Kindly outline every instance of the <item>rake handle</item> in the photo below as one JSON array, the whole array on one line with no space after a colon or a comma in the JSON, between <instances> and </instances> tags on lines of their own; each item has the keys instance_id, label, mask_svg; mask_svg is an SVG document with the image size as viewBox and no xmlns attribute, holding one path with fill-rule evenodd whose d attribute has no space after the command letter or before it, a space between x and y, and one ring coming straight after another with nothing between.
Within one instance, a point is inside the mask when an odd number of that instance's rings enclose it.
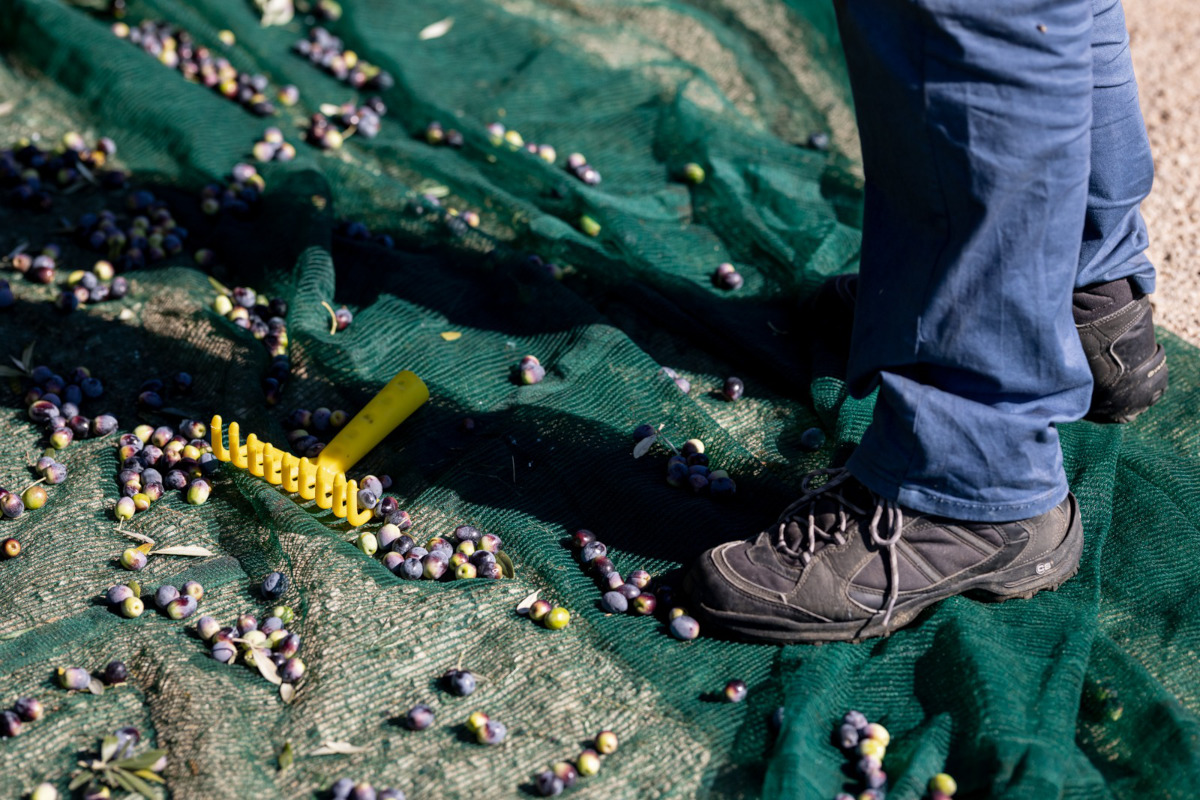
<instances>
[{"instance_id":1,"label":"rake handle","mask_svg":"<svg viewBox=\"0 0 1200 800\"><path fill-rule=\"evenodd\" d=\"M331 470L335 473L346 473L363 457L415 411L429 399L429 390L417 375L405 369L394 376L338 433L322 451L317 459L318 470Z\"/></svg>"}]
</instances>

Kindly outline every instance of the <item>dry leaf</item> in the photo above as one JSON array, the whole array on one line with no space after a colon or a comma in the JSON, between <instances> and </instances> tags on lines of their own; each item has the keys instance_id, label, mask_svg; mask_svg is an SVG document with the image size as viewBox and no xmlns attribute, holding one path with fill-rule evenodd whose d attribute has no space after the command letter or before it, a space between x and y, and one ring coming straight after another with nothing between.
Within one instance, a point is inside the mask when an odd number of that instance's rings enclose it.
<instances>
[{"instance_id":1,"label":"dry leaf","mask_svg":"<svg viewBox=\"0 0 1200 800\"><path fill-rule=\"evenodd\" d=\"M315 756L345 754L355 754L365 752L369 749L365 747L356 746L346 742L326 742L309 754Z\"/></svg>"},{"instance_id":2,"label":"dry leaf","mask_svg":"<svg viewBox=\"0 0 1200 800\"><path fill-rule=\"evenodd\" d=\"M462 332L452 331L441 332L440 337L449 342L458 340L462 336Z\"/></svg>"},{"instance_id":3,"label":"dry leaf","mask_svg":"<svg viewBox=\"0 0 1200 800\"><path fill-rule=\"evenodd\" d=\"M215 555L214 553L206 548L201 546L170 546L147 552L150 555L168 555L202 557ZM144 548L149 549L152 545L140 545L139 549Z\"/></svg>"},{"instance_id":4,"label":"dry leaf","mask_svg":"<svg viewBox=\"0 0 1200 800\"><path fill-rule=\"evenodd\" d=\"M155 544L155 540L142 534L130 531L126 531L118 527L117 532L127 537L132 538L151 545Z\"/></svg>"},{"instance_id":5,"label":"dry leaf","mask_svg":"<svg viewBox=\"0 0 1200 800\"><path fill-rule=\"evenodd\" d=\"M424 28L419 34L419 40L428 40L438 38L445 35L451 28L453 24L453 17L447 17Z\"/></svg>"},{"instance_id":6,"label":"dry leaf","mask_svg":"<svg viewBox=\"0 0 1200 800\"><path fill-rule=\"evenodd\" d=\"M522 600L516 608L516 612L521 615L527 615L532 605L538 598L539 589Z\"/></svg>"},{"instance_id":7,"label":"dry leaf","mask_svg":"<svg viewBox=\"0 0 1200 800\"><path fill-rule=\"evenodd\" d=\"M95 695L102 695L105 690L105 685L98 679L93 677L89 682L87 689L91 693Z\"/></svg>"},{"instance_id":8,"label":"dry leaf","mask_svg":"<svg viewBox=\"0 0 1200 800\"><path fill-rule=\"evenodd\" d=\"M633 458L639 458L647 453L657 440L659 434L655 433L637 442L633 450Z\"/></svg>"}]
</instances>

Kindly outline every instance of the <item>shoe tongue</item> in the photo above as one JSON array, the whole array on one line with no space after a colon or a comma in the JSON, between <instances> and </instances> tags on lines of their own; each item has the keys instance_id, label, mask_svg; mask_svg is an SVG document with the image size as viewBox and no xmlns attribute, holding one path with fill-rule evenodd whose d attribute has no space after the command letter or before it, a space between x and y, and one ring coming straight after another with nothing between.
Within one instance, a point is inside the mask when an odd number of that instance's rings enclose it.
<instances>
[{"instance_id":1,"label":"shoe tongue","mask_svg":"<svg viewBox=\"0 0 1200 800\"><path fill-rule=\"evenodd\" d=\"M811 503L795 511L786 521L784 532L786 542L793 549L807 549L809 518L811 512L816 530L814 538L814 554L835 541L834 537L839 533L844 536L852 534L858 522L863 520L863 514L857 513L856 508L865 512L868 518L874 513L875 499L871 492L854 478L850 478L827 492L821 494ZM843 530L843 517L845 521L845 530ZM828 536L821 536L823 530Z\"/></svg>"}]
</instances>

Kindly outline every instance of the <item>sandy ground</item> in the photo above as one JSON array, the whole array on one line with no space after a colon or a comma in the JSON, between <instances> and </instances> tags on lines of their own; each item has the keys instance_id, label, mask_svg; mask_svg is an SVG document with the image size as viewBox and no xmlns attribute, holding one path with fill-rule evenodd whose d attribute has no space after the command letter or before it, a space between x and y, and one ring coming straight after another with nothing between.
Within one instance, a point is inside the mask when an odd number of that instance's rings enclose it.
<instances>
[{"instance_id":1,"label":"sandy ground","mask_svg":"<svg viewBox=\"0 0 1200 800\"><path fill-rule=\"evenodd\" d=\"M1200 230L1200 49L1195 46L1200 37L1200 17L1186 0L1124 0L1141 103L1154 155L1156 174L1154 189L1142 207L1150 232L1150 255L1159 270L1158 288L1154 297L1157 323L1200 346Z\"/></svg>"}]
</instances>

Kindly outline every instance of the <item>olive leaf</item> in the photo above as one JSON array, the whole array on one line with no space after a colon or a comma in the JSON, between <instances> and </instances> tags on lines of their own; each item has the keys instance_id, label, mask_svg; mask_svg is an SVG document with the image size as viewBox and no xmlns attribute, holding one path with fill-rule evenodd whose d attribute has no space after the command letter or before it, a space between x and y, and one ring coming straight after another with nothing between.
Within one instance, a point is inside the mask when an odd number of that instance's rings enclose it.
<instances>
[{"instance_id":1,"label":"olive leaf","mask_svg":"<svg viewBox=\"0 0 1200 800\"><path fill-rule=\"evenodd\" d=\"M149 800L153 800L156 794L153 788L140 777L133 773L117 767L113 767L111 771L114 777L122 784L122 788L135 793Z\"/></svg>"},{"instance_id":2,"label":"olive leaf","mask_svg":"<svg viewBox=\"0 0 1200 800\"><path fill-rule=\"evenodd\" d=\"M98 679L93 677L89 682L87 689L91 693L98 696L103 694L105 690L105 685Z\"/></svg>"},{"instance_id":3,"label":"olive leaf","mask_svg":"<svg viewBox=\"0 0 1200 800\"><path fill-rule=\"evenodd\" d=\"M91 171L82 163L78 163L76 167L78 171L85 179L85 180L94 185L98 185L99 181ZM70 189L74 189L81 184L76 184L75 186L67 187Z\"/></svg>"},{"instance_id":4,"label":"olive leaf","mask_svg":"<svg viewBox=\"0 0 1200 800\"><path fill-rule=\"evenodd\" d=\"M16 245L13 249L6 254L2 260L6 261L11 259L25 251L29 246L29 241L23 240Z\"/></svg>"},{"instance_id":5,"label":"olive leaf","mask_svg":"<svg viewBox=\"0 0 1200 800\"><path fill-rule=\"evenodd\" d=\"M521 601L516 608L516 612L521 615L527 615L531 607L538 598L540 590L536 590Z\"/></svg>"},{"instance_id":6,"label":"olive leaf","mask_svg":"<svg viewBox=\"0 0 1200 800\"><path fill-rule=\"evenodd\" d=\"M256 666L264 678L273 684L278 685L282 684L282 680L278 674L278 670L268 654L266 648L260 647L252 647L250 651L251 656Z\"/></svg>"},{"instance_id":7,"label":"olive leaf","mask_svg":"<svg viewBox=\"0 0 1200 800\"><path fill-rule=\"evenodd\" d=\"M440 199L449 196L450 192L450 188L434 181L427 181L420 184L416 187L416 191L423 196L428 196Z\"/></svg>"},{"instance_id":8,"label":"olive leaf","mask_svg":"<svg viewBox=\"0 0 1200 800\"><path fill-rule=\"evenodd\" d=\"M128 770L135 771L146 769L151 767L167 754L166 749L154 749L146 752L138 756L124 759L114 762L112 766ZM115 737L109 737L115 741Z\"/></svg>"},{"instance_id":9,"label":"olive leaf","mask_svg":"<svg viewBox=\"0 0 1200 800\"><path fill-rule=\"evenodd\" d=\"M279 769L282 771L287 769L294 763L294 753L290 741L285 743L278 758Z\"/></svg>"},{"instance_id":10,"label":"olive leaf","mask_svg":"<svg viewBox=\"0 0 1200 800\"><path fill-rule=\"evenodd\" d=\"M101 751L101 760L106 762L110 760L115 754L119 745L119 740L114 736L107 736L102 740Z\"/></svg>"},{"instance_id":11,"label":"olive leaf","mask_svg":"<svg viewBox=\"0 0 1200 800\"><path fill-rule=\"evenodd\" d=\"M175 407L164 407L156 410L159 415L166 415L178 417L182 419L192 419L203 418L203 413Z\"/></svg>"},{"instance_id":12,"label":"olive leaf","mask_svg":"<svg viewBox=\"0 0 1200 800\"><path fill-rule=\"evenodd\" d=\"M0 376L7 377L23 377L28 375L32 372L33 366L32 361L35 342L31 342L25 348L20 359L10 355L10 360L15 364L17 369L15 370L6 366L0 367L3 371Z\"/></svg>"},{"instance_id":13,"label":"olive leaf","mask_svg":"<svg viewBox=\"0 0 1200 800\"><path fill-rule=\"evenodd\" d=\"M127 537L152 545L156 543L152 538L139 533L123 530L118 524L117 532Z\"/></svg>"},{"instance_id":14,"label":"olive leaf","mask_svg":"<svg viewBox=\"0 0 1200 800\"><path fill-rule=\"evenodd\" d=\"M654 433L637 442L633 450L633 458L639 458L646 454L657 441L658 434Z\"/></svg>"},{"instance_id":15,"label":"olive leaf","mask_svg":"<svg viewBox=\"0 0 1200 800\"><path fill-rule=\"evenodd\" d=\"M290 704L293 700L295 696L295 688L293 684L287 683L281 683L279 687L280 696L285 704Z\"/></svg>"},{"instance_id":16,"label":"olive leaf","mask_svg":"<svg viewBox=\"0 0 1200 800\"><path fill-rule=\"evenodd\" d=\"M213 287L219 292L226 295L232 295L231 290L226 287L212 276L208 276L208 280Z\"/></svg>"},{"instance_id":17,"label":"olive leaf","mask_svg":"<svg viewBox=\"0 0 1200 800\"><path fill-rule=\"evenodd\" d=\"M152 545L143 545L138 548L147 547L147 555L166 555L185 556L202 557L215 555L214 553L206 548L201 546L170 546L151 551L148 548Z\"/></svg>"},{"instance_id":18,"label":"olive leaf","mask_svg":"<svg viewBox=\"0 0 1200 800\"><path fill-rule=\"evenodd\" d=\"M499 551L495 554L497 564L499 564L503 576L507 578L515 578L515 569L513 563L508 555L504 551Z\"/></svg>"},{"instance_id":19,"label":"olive leaf","mask_svg":"<svg viewBox=\"0 0 1200 800\"><path fill-rule=\"evenodd\" d=\"M73 791L88 784L92 791L99 784L112 788L119 788L131 794L140 796L149 800L155 800L157 794L150 783L164 784L165 780L150 768L166 755L167 751L163 749L150 750L140 755L112 761L120 749L120 740L115 736L107 736L102 740L99 760L79 761L80 771L73 775L69 787Z\"/></svg>"},{"instance_id":20,"label":"olive leaf","mask_svg":"<svg viewBox=\"0 0 1200 800\"><path fill-rule=\"evenodd\" d=\"M418 36L420 40L428 40L441 37L448 33L452 26L454 21L453 17L448 17L437 22L430 24L420 31Z\"/></svg>"},{"instance_id":21,"label":"olive leaf","mask_svg":"<svg viewBox=\"0 0 1200 800\"><path fill-rule=\"evenodd\" d=\"M112 769L107 772L111 777L120 787L133 794L141 794L136 787L128 778L128 773L114 769Z\"/></svg>"},{"instance_id":22,"label":"olive leaf","mask_svg":"<svg viewBox=\"0 0 1200 800\"><path fill-rule=\"evenodd\" d=\"M294 10L292 0L254 0L261 16L261 26L266 27L277 25L285 25L293 20Z\"/></svg>"},{"instance_id":23,"label":"olive leaf","mask_svg":"<svg viewBox=\"0 0 1200 800\"><path fill-rule=\"evenodd\" d=\"M356 746L346 742L338 742L326 742L309 754L313 756L317 756L347 754L354 754L366 752L369 748L360 746Z\"/></svg>"}]
</instances>

